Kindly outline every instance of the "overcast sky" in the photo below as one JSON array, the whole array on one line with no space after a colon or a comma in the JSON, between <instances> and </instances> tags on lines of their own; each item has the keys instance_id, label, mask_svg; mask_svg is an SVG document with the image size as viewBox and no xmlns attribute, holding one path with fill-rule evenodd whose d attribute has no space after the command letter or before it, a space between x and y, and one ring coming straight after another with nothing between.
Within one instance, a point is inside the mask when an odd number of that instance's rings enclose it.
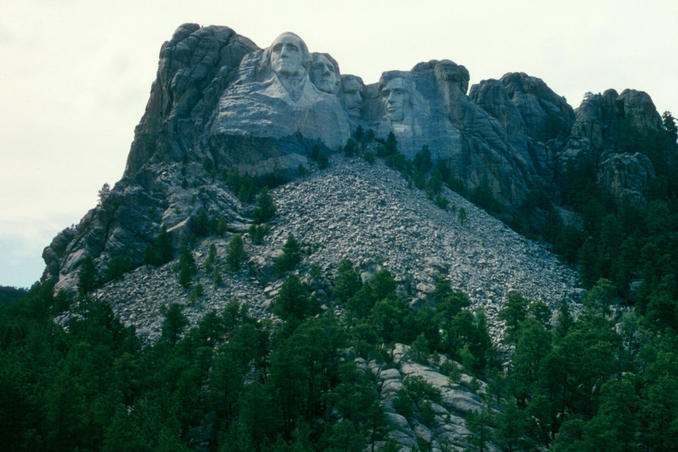
<instances>
[{"instance_id":1,"label":"overcast sky","mask_svg":"<svg viewBox=\"0 0 678 452\"><path fill-rule=\"evenodd\" d=\"M156 71L160 47L181 23L194 22L204 25L226 25L265 48L282 31L294 31L304 39L311 51L329 52L339 62L342 73L361 75L366 83L376 82L383 71L397 69L408 70L422 60L449 59L468 67L472 84L488 78L499 78L506 72L521 71L542 79L576 108L586 91L633 88L649 92L659 111L678 111L678 0L613 1L577 0L558 2L518 0L473 2L443 1L277 1L67 0L1 0L0 15L0 285L28 286L38 279L44 267L40 255L56 233L79 220L96 202L98 189L106 182L113 185L122 175L134 128L142 115Z\"/></svg>"}]
</instances>

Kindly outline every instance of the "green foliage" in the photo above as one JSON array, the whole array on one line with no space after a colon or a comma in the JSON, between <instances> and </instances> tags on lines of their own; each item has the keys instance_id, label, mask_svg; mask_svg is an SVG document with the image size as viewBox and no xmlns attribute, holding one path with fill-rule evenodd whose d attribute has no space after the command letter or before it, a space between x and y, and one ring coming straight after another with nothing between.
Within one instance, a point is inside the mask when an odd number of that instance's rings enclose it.
<instances>
[{"instance_id":1,"label":"green foliage","mask_svg":"<svg viewBox=\"0 0 678 452\"><path fill-rule=\"evenodd\" d=\"M172 260L174 256L174 248L170 237L166 230L163 228L153 242L146 249L144 253L144 263L148 265L159 266L164 264Z\"/></svg>"},{"instance_id":2,"label":"green foliage","mask_svg":"<svg viewBox=\"0 0 678 452\"><path fill-rule=\"evenodd\" d=\"M19 299L25 296L29 292L25 289L6 286L0 286L0 306L8 305L14 301Z\"/></svg>"},{"instance_id":3,"label":"green foliage","mask_svg":"<svg viewBox=\"0 0 678 452\"><path fill-rule=\"evenodd\" d=\"M204 289L201 283L197 283L193 288L188 297L189 303L193 305L197 303L198 301L202 296L204 292Z\"/></svg>"},{"instance_id":4,"label":"green foliage","mask_svg":"<svg viewBox=\"0 0 678 452\"><path fill-rule=\"evenodd\" d=\"M336 280L334 286L334 296L341 302L347 301L349 299L362 287L360 276L356 270L354 270L352 262L347 259L343 259L338 266Z\"/></svg>"},{"instance_id":5,"label":"green foliage","mask_svg":"<svg viewBox=\"0 0 678 452\"><path fill-rule=\"evenodd\" d=\"M594 283L576 320L562 301L551 330L544 305L513 294L503 317L512 325L514 350L506 367L495 366L484 313L468 311L469 299L442 278L421 308L412 308L406 299L397 296L395 278L384 269L362 285L350 261L340 263L332 292L338 300L347 300L347 315L323 314L298 276L290 275L272 306L283 322L252 319L244 303L231 302L222 313L210 312L190 330L181 305L167 306L159 341L142 346L133 329L123 327L107 304L81 297L65 330L55 323L52 316L70 303L61 295L54 296L50 285L35 285L26 296L0 308L0 432L6 450L307 450L366 450L383 440L388 429L375 377L355 364L354 357L390 361L388 344L409 343L413 354L442 353L461 362L477 376L468 386L478 389L486 381L487 399L482 410L466 418L472 449L486 450L490 441L502 450L675 450L678 438L675 425L678 411L678 349L672 309L676 287L661 247L671 239L668 233L640 256L646 281L637 290L638 310L613 320L606 308L620 298L612 280ZM407 376L392 405L400 413L436 428L434 405L441 395L422 378ZM659 205L641 227L661 232L673 221ZM459 380L457 365L443 357L441 372ZM382 450L396 450L394 442L386 442Z\"/></svg>"},{"instance_id":6,"label":"green foliage","mask_svg":"<svg viewBox=\"0 0 678 452\"><path fill-rule=\"evenodd\" d=\"M318 155L317 162L320 169L324 169L328 167L329 165L329 158L327 154L322 153Z\"/></svg>"},{"instance_id":7,"label":"green foliage","mask_svg":"<svg viewBox=\"0 0 678 452\"><path fill-rule=\"evenodd\" d=\"M563 228L557 233L553 247L553 251L563 257L566 262L572 264L577 260L577 251L584 242L585 238L584 232L571 225L568 225Z\"/></svg>"},{"instance_id":8,"label":"green foliage","mask_svg":"<svg viewBox=\"0 0 678 452\"><path fill-rule=\"evenodd\" d=\"M383 269L378 272L352 295L348 300L347 306L350 312L356 317L363 318L368 314L377 301L395 297L396 284L391 273L387 269Z\"/></svg>"},{"instance_id":9,"label":"green foliage","mask_svg":"<svg viewBox=\"0 0 678 452\"><path fill-rule=\"evenodd\" d=\"M396 396L393 401L393 407L396 411L398 413L408 419L411 419L413 415L413 401L408 392L405 388L401 388L396 394Z\"/></svg>"},{"instance_id":10,"label":"green foliage","mask_svg":"<svg viewBox=\"0 0 678 452\"><path fill-rule=\"evenodd\" d=\"M226 218L222 216L221 215L217 221L217 222L215 231L217 235L222 236L227 232L228 224Z\"/></svg>"},{"instance_id":11,"label":"green foliage","mask_svg":"<svg viewBox=\"0 0 678 452\"><path fill-rule=\"evenodd\" d=\"M256 189L254 179L250 176L246 174L241 176L236 168L231 168L228 173L223 172L222 176L229 188L238 198L241 202L248 203L252 202L256 193Z\"/></svg>"},{"instance_id":12,"label":"green foliage","mask_svg":"<svg viewBox=\"0 0 678 452\"><path fill-rule=\"evenodd\" d=\"M226 269L229 271L238 271L247 258L247 255L244 249L244 244L242 238L239 234L235 234L229 243L228 248L226 259Z\"/></svg>"},{"instance_id":13,"label":"green foliage","mask_svg":"<svg viewBox=\"0 0 678 452\"><path fill-rule=\"evenodd\" d=\"M499 314L499 319L506 322L506 340L510 342L515 342L519 324L526 318L528 306L528 300L522 296L519 292L513 291L507 294L503 309Z\"/></svg>"},{"instance_id":14,"label":"green foliage","mask_svg":"<svg viewBox=\"0 0 678 452\"><path fill-rule=\"evenodd\" d=\"M209 248L208 255L204 263L204 269L206 273L210 273L213 271L216 258L216 246L212 243Z\"/></svg>"},{"instance_id":15,"label":"green foliage","mask_svg":"<svg viewBox=\"0 0 678 452\"><path fill-rule=\"evenodd\" d=\"M83 296L95 288L96 288L99 283L99 279L95 265L91 256L86 256L80 265L78 281L78 293Z\"/></svg>"},{"instance_id":16,"label":"green foliage","mask_svg":"<svg viewBox=\"0 0 678 452\"><path fill-rule=\"evenodd\" d=\"M214 177L214 163L212 159L207 156L206 155L202 162L203 169Z\"/></svg>"},{"instance_id":17,"label":"green foliage","mask_svg":"<svg viewBox=\"0 0 678 452\"><path fill-rule=\"evenodd\" d=\"M311 298L308 288L304 285L296 275L292 274L286 280L283 284L274 302L273 308L273 312L284 320L288 320L290 317L294 317L297 321L302 321L307 317L317 312L317 306Z\"/></svg>"},{"instance_id":18,"label":"green foliage","mask_svg":"<svg viewBox=\"0 0 678 452\"><path fill-rule=\"evenodd\" d=\"M253 244L258 245L263 244L263 240L265 235L267 234L270 229L270 225L251 225L249 229L248 228L248 233Z\"/></svg>"},{"instance_id":19,"label":"green foliage","mask_svg":"<svg viewBox=\"0 0 678 452\"><path fill-rule=\"evenodd\" d=\"M118 278L134 268L134 266L129 258L125 256L114 256L109 260L106 271L106 275L109 280L113 280Z\"/></svg>"},{"instance_id":20,"label":"green foliage","mask_svg":"<svg viewBox=\"0 0 678 452\"><path fill-rule=\"evenodd\" d=\"M346 143L343 149L345 155L350 158L354 156L357 152L357 145L356 141L351 138L349 138Z\"/></svg>"},{"instance_id":21,"label":"green foliage","mask_svg":"<svg viewBox=\"0 0 678 452\"><path fill-rule=\"evenodd\" d=\"M411 351L412 359L417 362L427 365L428 363L428 358L431 352L430 348L429 343L424 333L422 333L417 336L415 340L412 344Z\"/></svg>"},{"instance_id":22,"label":"green foliage","mask_svg":"<svg viewBox=\"0 0 678 452\"><path fill-rule=\"evenodd\" d=\"M277 274L281 275L295 268L297 264L301 261L301 249L299 244L293 235L291 233L283 246L283 253L275 262L275 269Z\"/></svg>"},{"instance_id":23,"label":"green foliage","mask_svg":"<svg viewBox=\"0 0 678 452\"><path fill-rule=\"evenodd\" d=\"M405 176L409 175L411 171L411 162L402 154L396 151L396 152L389 154L384 157L384 162L391 168L399 172Z\"/></svg>"},{"instance_id":24,"label":"green foliage","mask_svg":"<svg viewBox=\"0 0 678 452\"><path fill-rule=\"evenodd\" d=\"M398 153L397 141L393 132L389 132L387 138L384 143L377 147L377 156L383 158L394 155L394 154Z\"/></svg>"},{"instance_id":25,"label":"green foliage","mask_svg":"<svg viewBox=\"0 0 678 452\"><path fill-rule=\"evenodd\" d=\"M501 210L499 203L495 200L492 189L490 186L487 175L484 175L481 180L478 186L471 190L469 199L475 204L480 206L490 212L497 212Z\"/></svg>"},{"instance_id":26,"label":"green foliage","mask_svg":"<svg viewBox=\"0 0 678 452\"><path fill-rule=\"evenodd\" d=\"M162 332L161 339L170 345L175 345L184 329L188 324L188 321L182 312L183 310L183 306L174 302L166 308L161 311L164 313L165 318L162 325Z\"/></svg>"},{"instance_id":27,"label":"green foliage","mask_svg":"<svg viewBox=\"0 0 678 452\"><path fill-rule=\"evenodd\" d=\"M241 202L249 204L254 202L258 191L265 187L272 188L287 182L286 178L274 173L268 173L255 178L247 174L241 175L236 168L231 168L229 171L223 170L221 174L221 179L225 181L232 193L236 195Z\"/></svg>"},{"instance_id":28,"label":"green foliage","mask_svg":"<svg viewBox=\"0 0 678 452\"><path fill-rule=\"evenodd\" d=\"M203 237L214 231L214 226L208 215L206 210L202 207L196 215L192 216L189 223L192 233L199 237Z\"/></svg>"},{"instance_id":29,"label":"green foliage","mask_svg":"<svg viewBox=\"0 0 678 452\"><path fill-rule=\"evenodd\" d=\"M424 145L421 150L416 153L413 160L413 165L415 170L424 174L430 171L433 165L431 157L431 153L428 146Z\"/></svg>"},{"instance_id":30,"label":"green foliage","mask_svg":"<svg viewBox=\"0 0 678 452\"><path fill-rule=\"evenodd\" d=\"M662 124L664 129L668 136L671 143L675 144L678 137L678 127L676 126L676 122L670 111L665 111L662 115Z\"/></svg>"},{"instance_id":31,"label":"green foliage","mask_svg":"<svg viewBox=\"0 0 678 452\"><path fill-rule=\"evenodd\" d=\"M445 210L447 209L449 205L449 201L444 197L440 195L436 195L434 203L435 201L436 206L440 208L441 209Z\"/></svg>"},{"instance_id":32,"label":"green foliage","mask_svg":"<svg viewBox=\"0 0 678 452\"><path fill-rule=\"evenodd\" d=\"M417 404L421 403L421 401L427 400L439 403L441 400L441 396L440 391L422 377L418 375L409 375L403 380L404 387L408 392L413 401Z\"/></svg>"},{"instance_id":33,"label":"green foliage","mask_svg":"<svg viewBox=\"0 0 678 452\"><path fill-rule=\"evenodd\" d=\"M178 281L184 288L188 288L191 284L192 280L194 276L197 272L197 267L192 253L187 247L181 250L178 266Z\"/></svg>"},{"instance_id":34,"label":"green foliage","mask_svg":"<svg viewBox=\"0 0 678 452\"><path fill-rule=\"evenodd\" d=\"M475 411L468 414L466 421L466 426L474 435L470 437L470 442L474 449L472 449L481 452L488 450L488 443L491 441L492 437L490 428L492 420L492 413L486 405L481 411Z\"/></svg>"},{"instance_id":35,"label":"green foliage","mask_svg":"<svg viewBox=\"0 0 678 452\"><path fill-rule=\"evenodd\" d=\"M551 311L550 307L540 300L538 300L529 304L527 312L528 316L536 320L540 323L546 328L548 328L551 317Z\"/></svg>"},{"instance_id":36,"label":"green foliage","mask_svg":"<svg viewBox=\"0 0 678 452\"><path fill-rule=\"evenodd\" d=\"M449 280L442 278L437 278L435 289L429 298L434 305L437 315L441 318L443 322L450 322L464 308L470 306L470 300L466 294L458 291L452 290Z\"/></svg>"},{"instance_id":37,"label":"green foliage","mask_svg":"<svg viewBox=\"0 0 678 452\"><path fill-rule=\"evenodd\" d=\"M255 221L259 224L266 222L270 220L275 216L276 210L275 204L266 187L264 187L261 191L257 198L256 206L253 217Z\"/></svg>"},{"instance_id":38,"label":"green foliage","mask_svg":"<svg viewBox=\"0 0 678 452\"><path fill-rule=\"evenodd\" d=\"M223 285L223 279L222 274L218 267L215 267L212 275L215 287L219 287Z\"/></svg>"},{"instance_id":39,"label":"green foliage","mask_svg":"<svg viewBox=\"0 0 678 452\"><path fill-rule=\"evenodd\" d=\"M435 418L435 412L432 406L432 404L429 400L425 400L421 402L419 409L420 409L420 419L422 423L431 429L437 428L437 422Z\"/></svg>"},{"instance_id":40,"label":"green foliage","mask_svg":"<svg viewBox=\"0 0 678 452\"><path fill-rule=\"evenodd\" d=\"M460 224L464 225L467 219L467 213L465 209L466 208L461 207L458 209L457 218Z\"/></svg>"}]
</instances>

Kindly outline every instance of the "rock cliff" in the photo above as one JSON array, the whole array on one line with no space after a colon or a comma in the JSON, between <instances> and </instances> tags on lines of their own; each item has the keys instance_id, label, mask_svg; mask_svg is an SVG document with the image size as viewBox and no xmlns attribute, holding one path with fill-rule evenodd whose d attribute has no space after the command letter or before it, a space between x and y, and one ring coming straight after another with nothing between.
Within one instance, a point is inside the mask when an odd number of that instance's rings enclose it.
<instances>
[{"instance_id":1,"label":"rock cliff","mask_svg":"<svg viewBox=\"0 0 678 452\"><path fill-rule=\"evenodd\" d=\"M203 208L212 217L225 217L232 232L244 231L251 221L251 208L239 201L223 176L234 170L249 175L270 175L290 179L316 165L308 159L315 148L328 155L340 149L358 131L372 131L379 140L393 132L400 152L410 159L426 145L434 162L443 161L461 190L486 189L509 220L533 192L545 193L557 204L560 198L560 185L575 172L590 168L590 177L609 188L611 194L642 202L657 172L656 159L631 151L629 143L650 143L661 127L661 120L647 94L627 89L620 96L612 90L588 97L576 111L539 79L522 73L509 73L497 80L485 80L469 89L469 72L465 67L448 60L421 62L410 71L385 71L377 84L365 85L359 77L340 73L339 65L329 54L311 52L300 37L286 32L264 49L226 27L184 24L161 49L158 71L143 118L137 126L123 177L109 192L102 193L100 203L84 216L79 226L62 231L42 253L47 266L42 279L56 283L55 289L75 290L80 265L86 256L91 256L101 276L113 258L124 256L134 268L142 263L143 251L164 228L178 246L185 237L190 218ZM359 195L349 190L341 196L347 200ZM414 218L413 223L424 223L428 218ZM667 164L677 166L674 156ZM326 204L330 212L338 206Z\"/></svg>"}]
</instances>

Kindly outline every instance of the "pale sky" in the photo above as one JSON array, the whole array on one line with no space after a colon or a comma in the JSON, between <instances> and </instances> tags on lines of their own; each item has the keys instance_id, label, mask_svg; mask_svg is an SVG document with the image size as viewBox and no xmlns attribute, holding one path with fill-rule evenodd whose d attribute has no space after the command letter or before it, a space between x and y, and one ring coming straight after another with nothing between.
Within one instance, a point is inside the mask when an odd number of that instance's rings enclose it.
<instances>
[{"instance_id":1,"label":"pale sky","mask_svg":"<svg viewBox=\"0 0 678 452\"><path fill-rule=\"evenodd\" d=\"M282 31L293 31L303 38L311 51L329 52L338 61L342 72L360 75L366 83L376 82L383 71L396 69L409 70L418 62L434 59L449 59L468 68L472 84L488 78L498 78L507 72L523 72L541 78L576 109L586 91L633 88L649 92L660 113L668 109L678 115L678 0L615 1L577 0L558 2L521 0L472 2L419 0L415 1L277 1L67 0L1 0L0 11L0 285L30 286L43 272L42 250L60 230L76 222L96 204L97 192L104 183L114 184L121 178L136 123L141 119L156 72L160 47L181 23L194 22L204 25L226 25L265 48Z\"/></svg>"}]
</instances>

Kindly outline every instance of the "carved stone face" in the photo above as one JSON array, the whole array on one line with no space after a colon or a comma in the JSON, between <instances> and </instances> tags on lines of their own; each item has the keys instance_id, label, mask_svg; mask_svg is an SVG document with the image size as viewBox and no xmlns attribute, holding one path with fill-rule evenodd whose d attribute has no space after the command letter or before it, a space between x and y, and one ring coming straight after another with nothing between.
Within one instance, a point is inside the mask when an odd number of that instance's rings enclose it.
<instances>
[{"instance_id":1,"label":"carved stone face","mask_svg":"<svg viewBox=\"0 0 678 452\"><path fill-rule=\"evenodd\" d=\"M313 59L310 71L310 77L313 84L321 91L332 94L336 93L338 89L340 80L339 74L335 66L325 55L319 54L313 54Z\"/></svg>"},{"instance_id":2,"label":"carved stone face","mask_svg":"<svg viewBox=\"0 0 678 452\"><path fill-rule=\"evenodd\" d=\"M302 74L304 70L303 64L304 60L304 52L305 46L300 38L290 33L284 33L277 38L271 46L270 63L272 70L277 74L282 76L293 77Z\"/></svg>"},{"instance_id":3,"label":"carved stone face","mask_svg":"<svg viewBox=\"0 0 678 452\"><path fill-rule=\"evenodd\" d=\"M385 83L381 91L381 95L384 102L386 117L392 121L398 122L404 120L406 106L409 100L409 92L406 86L405 81L401 78L394 78Z\"/></svg>"},{"instance_id":4,"label":"carved stone face","mask_svg":"<svg viewBox=\"0 0 678 452\"><path fill-rule=\"evenodd\" d=\"M358 78L348 78L342 79L342 101L349 115L353 119L359 118L360 114L362 99L361 92L362 86Z\"/></svg>"}]
</instances>

